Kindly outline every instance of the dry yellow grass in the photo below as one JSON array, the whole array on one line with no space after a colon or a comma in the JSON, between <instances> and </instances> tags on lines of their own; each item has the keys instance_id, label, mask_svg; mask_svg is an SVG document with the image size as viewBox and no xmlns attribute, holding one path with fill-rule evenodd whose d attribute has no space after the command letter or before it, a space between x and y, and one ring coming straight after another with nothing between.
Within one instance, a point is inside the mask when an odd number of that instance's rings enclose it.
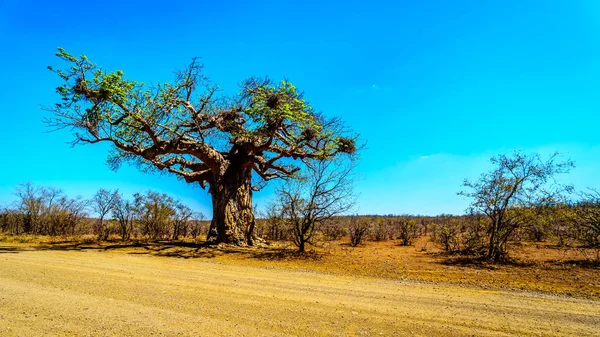
<instances>
[{"instance_id":1,"label":"dry yellow grass","mask_svg":"<svg viewBox=\"0 0 600 337\"><path fill-rule=\"evenodd\" d=\"M19 245L28 249L51 250L108 250L131 254L146 254L169 257L203 259L263 267L275 267L316 271L344 275L364 276L380 278L442 282L488 288L519 289L585 298L600 299L600 268L589 265L577 249L557 249L546 243L524 243L512 250L517 262L510 264L486 264L458 256L446 256L426 237L419 238L412 246L400 246L394 241L370 242L355 248L349 246L346 240L323 243L311 250L307 256L298 256L292 244L275 243L268 247L258 248L239 248L235 247L209 248L189 242L124 243L119 241L96 243L94 236L76 237L14 236L0 236L0 244Z\"/></svg>"},{"instance_id":2,"label":"dry yellow grass","mask_svg":"<svg viewBox=\"0 0 600 337\"><path fill-rule=\"evenodd\" d=\"M396 247L386 243L371 244L354 250L338 244L321 249L316 258L297 258L280 250L206 249L157 245L109 249L110 245L38 245L37 244L0 244L0 336L62 335L99 336L122 335L218 335L272 336L291 335L311 336L384 335L458 336L464 335L491 336L517 335L522 336L598 336L600 324L600 303L595 299L584 299L494 288L466 287L450 283L461 273L475 283L495 276L511 270L445 265L434 261L441 257L421 252L412 247ZM419 282L400 278L427 279L435 280L448 278L448 282ZM368 269L364 267L377 261L388 263ZM420 259L434 259L426 263ZM474 276L479 268L481 276Z\"/></svg>"}]
</instances>

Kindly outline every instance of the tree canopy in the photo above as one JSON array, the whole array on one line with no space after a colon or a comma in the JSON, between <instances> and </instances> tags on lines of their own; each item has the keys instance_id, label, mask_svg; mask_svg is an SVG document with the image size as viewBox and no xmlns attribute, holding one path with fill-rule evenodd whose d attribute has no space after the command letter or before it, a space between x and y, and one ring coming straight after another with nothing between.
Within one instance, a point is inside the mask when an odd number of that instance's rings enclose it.
<instances>
[{"instance_id":1,"label":"tree canopy","mask_svg":"<svg viewBox=\"0 0 600 337\"><path fill-rule=\"evenodd\" d=\"M290 176L298 169L285 158L328 158L340 153L354 153L356 135L347 136L339 118L328 119L316 112L292 83L285 80L275 83L269 79L250 78L242 83L240 93L232 97L218 96L218 87L211 84L201 71L203 67L195 57L185 70L177 71L174 83L163 83L152 87L140 82L125 79L123 70L108 72L98 67L85 56L76 57L59 48L57 56L71 65L65 69L49 68L60 76L65 82L55 90L63 100L53 106L54 116L46 120L53 127L74 127L75 143L111 142L115 147L109 158L110 166L115 169L125 160L171 172L190 182L209 183L222 174L228 161L245 152L245 160L263 180Z\"/></svg>"}]
</instances>

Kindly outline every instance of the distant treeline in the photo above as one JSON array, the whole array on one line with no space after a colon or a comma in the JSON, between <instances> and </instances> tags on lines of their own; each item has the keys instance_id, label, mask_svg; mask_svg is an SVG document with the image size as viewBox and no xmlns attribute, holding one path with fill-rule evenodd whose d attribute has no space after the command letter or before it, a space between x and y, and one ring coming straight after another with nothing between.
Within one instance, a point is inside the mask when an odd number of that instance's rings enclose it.
<instances>
[{"instance_id":1,"label":"distant treeline","mask_svg":"<svg viewBox=\"0 0 600 337\"><path fill-rule=\"evenodd\" d=\"M26 182L15 189L17 199L13 205L0 208L0 230L14 234L59 235L96 235L98 240L105 240L112 236L122 239L178 240L183 239L205 240L210 224L203 214L194 212L187 206L167 195L149 191L143 194L135 193L128 199L118 192L101 189L91 199L71 198L58 189L35 186ZM427 236L443 250L454 254L483 255L488 247L491 224L489 217L482 214L462 215L417 216L411 215L363 215L334 217L318 226L313 241L346 240L353 246L369 241L395 240L400 245L411 245L417 237ZM600 193L592 191L576 202L555 204L551 206L507 209L507 216L518 214L522 221L520 225L512 230L507 241L512 244L524 241L551 242L558 247L579 247L600 248ZM295 231L289 220L274 207L260 214L256 221L256 234L267 241L294 241Z\"/></svg>"},{"instance_id":2,"label":"distant treeline","mask_svg":"<svg viewBox=\"0 0 600 337\"><path fill-rule=\"evenodd\" d=\"M461 215L417 216L412 215L358 216L335 217L321 224L315 229L317 233L313 241L345 239L354 247L366 241L375 241L394 240L400 245L411 245L415 239L426 235L446 253L485 257L490 250L493 235L503 235L502 244L519 247L518 243L526 241L541 242L549 242L556 247L591 248L596 253L588 257L600 263L600 192L583 193L581 199L571 202L555 203L551 205L532 207L507 207L503 214L511 224L510 230L498 230L488 215L481 213ZM257 220L257 234L268 240L286 240L293 241L297 234L289 220L274 208L264 214L262 219ZM507 251L508 247L502 247L503 251Z\"/></svg>"},{"instance_id":3,"label":"distant treeline","mask_svg":"<svg viewBox=\"0 0 600 337\"><path fill-rule=\"evenodd\" d=\"M374 241L397 240L399 245L411 245L414 240L422 236L428 236L446 252L464 254L478 254L485 250L488 243L489 219L482 214L466 215L441 215L435 216L395 215L361 215L337 217L317 228L319 240L337 240L347 236L351 244L355 246L366 241ZM512 243L525 241L542 242L551 242L558 247L577 246L600 248L600 203L586 203L582 202L569 205L559 205L550 208L530 209L520 209L519 213L527 213L531 215L527 224L513 231L509 239ZM259 235L268 240L291 240L294 231L286 227L286 220L273 216L257 220L257 230Z\"/></svg>"},{"instance_id":4,"label":"distant treeline","mask_svg":"<svg viewBox=\"0 0 600 337\"><path fill-rule=\"evenodd\" d=\"M155 239L176 239L187 236L194 238L208 230L204 215L194 211L179 201L167 195L148 190L145 194L135 193L129 198L124 197L118 190L112 191L101 188L91 199L71 198L58 188L35 186L30 183L25 183L18 186L15 190L16 201L12 204L0 208L0 231L16 234L50 235L50 236L94 234L101 240L106 240L111 235L117 235L122 239L142 238Z\"/></svg>"}]
</instances>

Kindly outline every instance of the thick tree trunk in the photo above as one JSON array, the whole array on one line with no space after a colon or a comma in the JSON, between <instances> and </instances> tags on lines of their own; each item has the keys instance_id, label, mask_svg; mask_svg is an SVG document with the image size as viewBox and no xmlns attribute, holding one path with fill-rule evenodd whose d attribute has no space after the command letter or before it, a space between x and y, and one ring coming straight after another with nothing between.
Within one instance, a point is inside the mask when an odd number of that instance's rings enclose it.
<instances>
[{"instance_id":1,"label":"thick tree trunk","mask_svg":"<svg viewBox=\"0 0 600 337\"><path fill-rule=\"evenodd\" d=\"M224 176L211 186L210 192L212 196L213 210L213 217L207 239L207 241L217 243L229 243L241 246L254 245L254 218L252 206L252 187L251 176L252 172L250 168L242 167L235 168L230 165Z\"/></svg>"},{"instance_id":2,"label":"thick tree trunk","mask_svg":"<svg viewBox=\"0 0 600 337\"><path fill-rule=\"evenodd\" d=\"M127 226L125 225L121 225L121 234L122 240L126 240L128 239L127 236Z\"/></svg>"}]
</instances>

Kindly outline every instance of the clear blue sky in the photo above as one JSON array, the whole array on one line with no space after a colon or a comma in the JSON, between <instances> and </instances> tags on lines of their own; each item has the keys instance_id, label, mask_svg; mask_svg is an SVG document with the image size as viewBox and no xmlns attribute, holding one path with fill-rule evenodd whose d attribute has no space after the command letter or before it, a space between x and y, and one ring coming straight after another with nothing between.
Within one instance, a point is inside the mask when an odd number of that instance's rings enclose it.
<instances>
[{"instance_id":1,"label":"clear blue sky","mask_svg":"<svg viewBox=\"0 0 600 337\"><path fill-rule=\"evenodd\" d=\"M580 188L600 186L600 113L600 1L374 1L181 1L158 2L146 1L5 1L0 2L0 72L3 76L0 85L0 159L0 204L9 203L14 186L25 181L64 189L69 195L89 197L99 188L118 188L126 194L150 188L172 194L210 215L210 199L206 192L169 176L141 174L129 166L112 173L105 164L107 148L102 145L68 147L69 132L45 133L40 105L50 105L59 98L53 93L59 79L45 67L60 62L53 56L58 45L77 55L84 54L107 70L123 69L128 78L155 83L172 79L172 70L185 66L193 55L202 57L208 77L230 92L246 77L254 75L291 79L319 111L340 116L368 142L358 169L363 178L357 185L359 213L418 213L423 214L462 213L469 202L456 194L464 177L474 177L489 168L488 157L516 149L546 153L558 150L575 160L577 168L565 179ZM272 195L272 188L254 195L259 207Z\"/></svg>"}]
</instances>

